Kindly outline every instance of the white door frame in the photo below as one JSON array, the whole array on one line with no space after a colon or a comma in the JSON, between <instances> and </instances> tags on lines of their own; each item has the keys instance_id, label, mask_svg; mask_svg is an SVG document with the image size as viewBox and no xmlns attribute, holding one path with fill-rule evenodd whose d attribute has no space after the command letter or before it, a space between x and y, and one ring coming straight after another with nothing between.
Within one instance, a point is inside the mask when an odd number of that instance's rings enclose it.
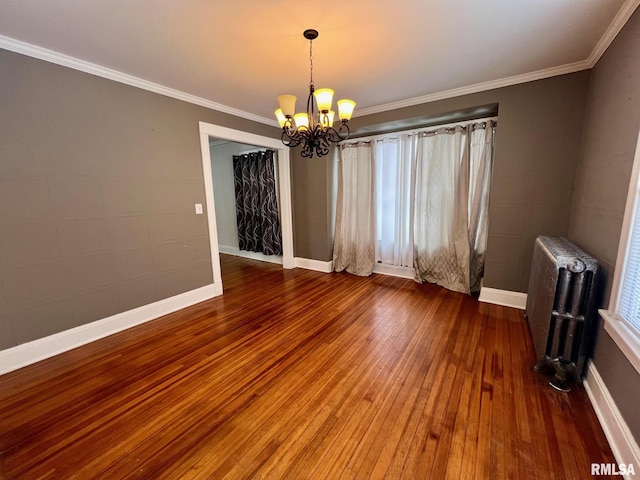
<instances>
[{"instance_id":1,"label":"white door frame","mask_svg":"<svg viewBox=\"0 0 640 480\"><path fill-rule=\"evenodd\" d=\"M203 122L199 122L200 139L204 178L206 207L209 231L213 278L215 296L223 294L223 290L216 219L209 137L214 137L220 139L272 149L277 151L278 178L279 182L280 215L282 236L283 256L283 268L295 268L295 263L293 252L293 240L290 161L289 148L284 146L281 140Z\"/></svg>"}]
</instances>

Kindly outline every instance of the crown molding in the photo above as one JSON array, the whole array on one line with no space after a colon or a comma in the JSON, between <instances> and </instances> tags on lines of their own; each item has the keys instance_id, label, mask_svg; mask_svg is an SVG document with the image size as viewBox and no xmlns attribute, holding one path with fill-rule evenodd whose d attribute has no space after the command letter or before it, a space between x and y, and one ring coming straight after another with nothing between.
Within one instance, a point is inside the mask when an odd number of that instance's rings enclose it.
<instances>
[{"instance_id":1,"label":"crown molding","mask_svg":"<svg viewBox=\"0 0 640 480\"><path fill-rule=\"evenodd\" d=\"M276 121L215 102L165 86L127 74L83 60L4 36L0 35L0 48L18 53L104 78L176 99L238 117L272 126L278 126Z\"/></svg>"},{"instance_id":2,"label":"crown molding","mask_svg":"<svg viewBox=\"0 0 640 480\"><path fill-rule=\"evenodd\" d=\"M594 48L589 57L588 60L590 67L588 68L593 68L624 26L634 12L640 4L640 0L626 0L601 38Z\"/></svg>"},{"instance_id":3,"label":"crown molding","mask_svg":"<svg viewBox=\"0 0 640 480\"><path fill-rule=\"evenodd\" d=\"M354 117L358 117L382 112L436 101L490 90L514 85L581 71L591 68L588 60L581 61L509 77L476 84L443 91L371 107L359 109Z\"/></svg>"},{"instance_id":4,"label":"crown molding","mask_svg":"<svg viewBox=\"0 0 640 480\"><path fill-rule=\"evenodd\" d=\"M353 117L358 117L421 104L490 90L572 73L593 68L640 4L640 0L626 0L596 45L587 59L580 61L524 74L434 93L357 110Z\"/></svg>"},{"instance_id":5,"label":"crown molding","mask_svg":"<svg viewBox=\"0 0 640 480\"><path fill-rule=\"evenodd\" d=\"M587 59L580 61L505 78L494 80L388 103L359 109L354 114L354 118L441 100L524 83L576 72L593 68L598 61L640 4L640 0L626 0ZM0 48L8 50L98 76L221 112L272 126L279 126L275 120L240 110L130 75L108 68L11 38L0 35Z\"/></svg>"}]
</instances>

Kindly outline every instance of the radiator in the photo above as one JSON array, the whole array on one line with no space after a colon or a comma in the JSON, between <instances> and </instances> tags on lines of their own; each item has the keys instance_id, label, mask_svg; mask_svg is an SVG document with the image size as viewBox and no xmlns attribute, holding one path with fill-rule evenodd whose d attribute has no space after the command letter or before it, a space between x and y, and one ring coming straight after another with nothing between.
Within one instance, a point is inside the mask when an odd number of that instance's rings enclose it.
<instances>
[{"instance_id":1,"label":"radiator","mask_svg":"<svg viewBox=\"0 0 640 480\"><path fill-rule=\"evenodd\" d=\"M598 261L564 238L540 236L535 241L526 307L526 314L531 332L537 359L534 370L539 372L552 371L556 374L549 384L560 391L570 391L568 380L580 382L583 374L590 340L595 309L595 300L594 289L598 265Z\"/></svg>"}]
</instances>

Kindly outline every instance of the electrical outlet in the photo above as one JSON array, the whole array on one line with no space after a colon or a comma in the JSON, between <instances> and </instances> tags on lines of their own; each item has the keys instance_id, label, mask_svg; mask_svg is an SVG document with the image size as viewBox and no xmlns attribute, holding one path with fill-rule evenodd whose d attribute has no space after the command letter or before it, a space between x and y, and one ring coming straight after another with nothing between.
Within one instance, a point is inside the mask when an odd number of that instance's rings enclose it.
<instances>
[{"instance_id":1,"label":"electrical outlet","mask_svg":"<svg viewBox=\"0 0 640 480\"><path fill-rule=\"evenodd\" d=\"M195 205L195 213L198 214L203 214L203 208L202 204L198 203L196 204Z\"/></svg>"}]
</instances>

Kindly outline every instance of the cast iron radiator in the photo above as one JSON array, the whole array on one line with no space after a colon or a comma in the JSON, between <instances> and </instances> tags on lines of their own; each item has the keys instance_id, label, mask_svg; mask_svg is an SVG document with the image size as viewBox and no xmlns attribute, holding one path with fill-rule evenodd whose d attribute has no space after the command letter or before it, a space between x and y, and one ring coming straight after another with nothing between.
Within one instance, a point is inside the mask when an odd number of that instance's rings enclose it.
<instances>
[{"instance_id":1,"label":"cast iron radiator","mask_svg":"<svg viewBox=\"0 0 640 480\"><path fill-rule=\"evenodd\" d=\"M598 268L598 261L564 238L540 236L535 241L527 299L526 312L537 357L534 371L555 370L555 376L550 382L551 386L562 391L570 391L567 382L568 377L580 382L584 370L591 330L594 308L594 293L595 279Z\"/></svg>"}]
</instances>

